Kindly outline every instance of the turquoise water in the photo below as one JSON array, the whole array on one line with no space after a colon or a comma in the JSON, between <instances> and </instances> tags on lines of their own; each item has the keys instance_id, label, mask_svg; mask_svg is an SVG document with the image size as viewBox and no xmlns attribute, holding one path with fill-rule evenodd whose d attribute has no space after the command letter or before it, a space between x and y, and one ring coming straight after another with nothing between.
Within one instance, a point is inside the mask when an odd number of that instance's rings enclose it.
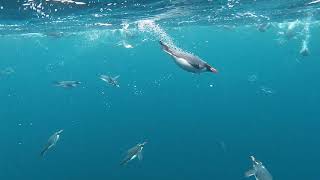
<instances>
[{"instance_id":1,"label":"turquoise water","mask_svg":"<svg viewBox=\"0 0 320 180\"><path fill-rule=\"evenodd\" d=\"M51 16L43 18L31 10L24 10L17 15L17 9L21 4L7 3L1 15L0 58L1 106L0 147L0 178L13 180L28 179L62 180L79 179L182 179L187 180L204 179L245 179L244 174L252 165L249 156L253 155L262 162L276 179L293 180L297 179L319 180L318 165L320 158L319 124L320 76L319 50L320 34L317 19L319 5L308 6L306 1L297 1L284 8L285 1L278 2L284 13L291 7L290 15L277 17L269 14L271 20L264 20L271 25L264 33L257 30L262 18L253 19L239 18L209 21L205 13L199 18L192 18L198 12L206 8L218 9L222 6L228 7L227 2L221 1L197 6L189 1L155 2L146 5L159 8L151 13L132 9L135 18L128 18L125 22L114 13L101 12L114 18L109 21L83 18L83 14L100 13L101 4L94 8L84 8L79 12L67 6L57 5L62 9L54 13L45 8L44 12ZM161 50L159 39L200 57L218 69L219 73L192 74L182 70L175 64L170 56ZM143 141L149 141L143 150L144 157L142 161L134 160L126 166L119 165L128 149ZM39 155L50 136L60 129L64 130L57 145L48 152L44 158ZM191 15L179 18L153 18L161 12L161 16L180 8L192 8ZM247 2L232 1L235 5L227 9L226 15L230 11L249 12L254 5ZM53 81L74 80L82 82L78 88L68 89L53 86ZM113 87L98 79L103 73L112 76L119 75L119 88ZM63 24L54 25L58 17L73 18L82 25L75 27L70 19ZM262 6L254 12L259 17L277 5L270 2L270 7L263 10ZM298 52L305 46L311 54L304 56ZM285 35L293 25L294 37L289 38ZM296 13L304 10L309 12L312 7L312 14ZM178 23L187 20L194 20L189 24ZM257 1L263 5L267 6L265 1Z\"/></svg>"}]
</instances>

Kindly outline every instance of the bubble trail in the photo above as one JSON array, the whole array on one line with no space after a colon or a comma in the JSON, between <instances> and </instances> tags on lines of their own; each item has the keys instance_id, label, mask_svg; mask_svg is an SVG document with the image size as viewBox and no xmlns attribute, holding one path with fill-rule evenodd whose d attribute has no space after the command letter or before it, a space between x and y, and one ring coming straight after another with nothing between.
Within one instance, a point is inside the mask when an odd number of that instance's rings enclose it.
<instances>
[{"instance_id":1,"label":"bubble trail","mask_svg":"<svg viewBox=\"0 0 320 180\"><path fill-rule=\"evenodd\" d=\"M137 22L138 28L141 32L146 32L150 33L155 37L160 40L164 42L169 46L172 47L176 47L171 37L157 24L156 24L154 20L141 20Z\"/></svg>"}]
</instances>

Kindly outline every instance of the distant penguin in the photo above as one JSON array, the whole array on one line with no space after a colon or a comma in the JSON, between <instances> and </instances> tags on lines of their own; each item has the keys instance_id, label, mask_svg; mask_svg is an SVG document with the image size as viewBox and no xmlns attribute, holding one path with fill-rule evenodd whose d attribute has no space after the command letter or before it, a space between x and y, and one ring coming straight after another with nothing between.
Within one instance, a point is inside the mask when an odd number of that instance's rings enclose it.
<instances>
[{"instance_id":1,"label":"distant penguin","mask_svg":"<svg viewBox=\"0 0 320 180\"><path fill-rule=\"evenodd\" d=\"M82 83L79 81L55 81L53 82L54 86L66 88L75 88Z\"/></svg>"},{"instance_id":2,"label":"distant penguin","mask_svg":"<svg viewBox=\"0 0 320 180\"><path fill-rule=\"evenodd\" d=\"M210 72L217 73L218 71L213 67L198 57L189 53L178 50L174 48L172 48L160 41L161 47L162 45L163 50L171 56L172 56L175 62L178 66L186 71L194 73Z\"/></svg>"},{"instance_id":3,"label":"distant penguin","mask_svg":"<svg viewBox=\"0 0 320 180\"><path fill-rule=\"evenodd\" d=\"M120 87L119 82L118 84L118 79L120 76L120 75L113 77L105 75L100 75L100 76L99 78L103 81L111 85L116 87Z\"/></svg>"},{"instance_id":4,"label":"distant penguin","mask_svg":"<svg viewBox=\"0 0 320 180\"><path fill-rule=\"evenodd\" d=\"M62 32L50 31L52 32L47 32L43 34L49 37L58 38L62 38L64 35L64 33Z\"/></svg>"},{"instance_id":5,"label":"distant penguin","mask_svg":"<svg viewBox=\"0 0 320 180\"><path fill-rule=\"evenodd\" d=\"M245 176L248 177L254 176L256 180L272 180L273 178L269 171L266 168L260 161L256 160L254 156L250 156L251 159L253 164L253 168L249 170L245 173Z\"/></svg>"},{"instance_id":6,"label":"distant penguin","mask_svg":"<svg viewBox=\"0 0 320 180\"><path fill-rule=\"evenodd\" d=\"M51 136L50 137L48 140L48 141L46 145L43 149L40 154L41 154L42 158L45 155L48 150L55 146L58 141L60 137L60 135L63 131L64 130L60 130L56 132Z\"/></svg>"},{"instance_id":7,"label":"distant penguin","mask_svg":"<svg viewBox=\"0 0 320 180\"><path fill-rule=\"evenodd\" d=\"M142 161L143 157L142 151L144 147L147 143L148 142L142 142L144 143L140 143L135 146L127 151L127 154L125 158L121 161L120 165L125 165L136 158L137 158Z\"/></svg>"},{"instance_id":8,"label":"distant penguin","mask_svg":"<svg viewBox=\"0 0 320 180\"><path fill-rule=\"evenodd\" d=\"M0 70L0 76L5 75L7 76L15 72L15 70L13 68L9 67L5 68L4 70Z\"/></svg>"}]
</instances>

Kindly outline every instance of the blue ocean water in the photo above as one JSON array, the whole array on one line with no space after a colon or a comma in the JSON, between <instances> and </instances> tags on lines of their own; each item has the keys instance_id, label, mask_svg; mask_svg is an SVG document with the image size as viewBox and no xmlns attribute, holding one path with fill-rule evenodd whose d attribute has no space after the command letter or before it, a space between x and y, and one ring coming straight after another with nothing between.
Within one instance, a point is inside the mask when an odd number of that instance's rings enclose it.
<instances>
[{"instance_id":1,"label":"blue ocean water","mask_svg":"<svg viewBox=\"0 0 320 180\"><path fill-rule=\"evenodd\" d=\"M320 160L319 119L320 84L317 78L320 77L319 48L319 5L310 1L243 1L239 0L217 1L84 1L86 5L48 1L1 1L0 6L0 80L1 84L0 103L1 124L0 129L0 179L25 180L116 179L175 179L179 180L212 179L255 179L244 177L244 173L253 166L249 156L253 155L263 163L275 179L294 180L319 180L318 164ZM170 56L161 50L159 39L200 57L218 69L219 73L194 74L184 71L175 64ZM144 157L142 161L134 160L126 166L119 165L127 150L142 141L149 141L143 150ZM64 130L57 145L48 152L44 158L39 155L50 136L60 129ZM82 82L78 88L68 89L53 86L53 81L74 80ZM113 87L98 79L103 74L118 77L120 88ZM269 27L263 32L258 28L267 23ZM300 52L305 48L310 52L305 56Z\"/></svg>"}]
</instances>

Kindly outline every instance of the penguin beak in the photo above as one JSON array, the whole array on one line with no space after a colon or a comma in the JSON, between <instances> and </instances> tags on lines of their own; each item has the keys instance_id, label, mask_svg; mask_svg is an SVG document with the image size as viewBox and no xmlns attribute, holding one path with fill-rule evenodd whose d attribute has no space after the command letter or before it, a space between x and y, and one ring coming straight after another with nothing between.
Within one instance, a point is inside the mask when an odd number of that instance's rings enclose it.
<instances>
[{"instance_id":1,"label":"penguin beak","mask_svg":"<svg viewBox=\"0 0 320 180\"><path fill-rule=\"evenodd\" d=\"M212 67L211 68L210 66L209 71L214 73L218 73L217 69L216 69Z\"/></svg>"},{"instance_id":2,"label":"penguin beak","mask_svg":"<svg viewBox=\"0 0 320 180\"><path fill-rule=\"evenodd\" d=\"M65 130L62 129L58 131L58 134L60 134Z\"/></svg>"},{"instance_id":3,"label":"penguin beak","mask_svg":"<svg viewBox=\"0 0 320 180\"><path fill-rule=\"evenodd\" d=\"M147 144L149 142L146 141L142 143L143 146Z\"/></svg>"}]
</instances>

